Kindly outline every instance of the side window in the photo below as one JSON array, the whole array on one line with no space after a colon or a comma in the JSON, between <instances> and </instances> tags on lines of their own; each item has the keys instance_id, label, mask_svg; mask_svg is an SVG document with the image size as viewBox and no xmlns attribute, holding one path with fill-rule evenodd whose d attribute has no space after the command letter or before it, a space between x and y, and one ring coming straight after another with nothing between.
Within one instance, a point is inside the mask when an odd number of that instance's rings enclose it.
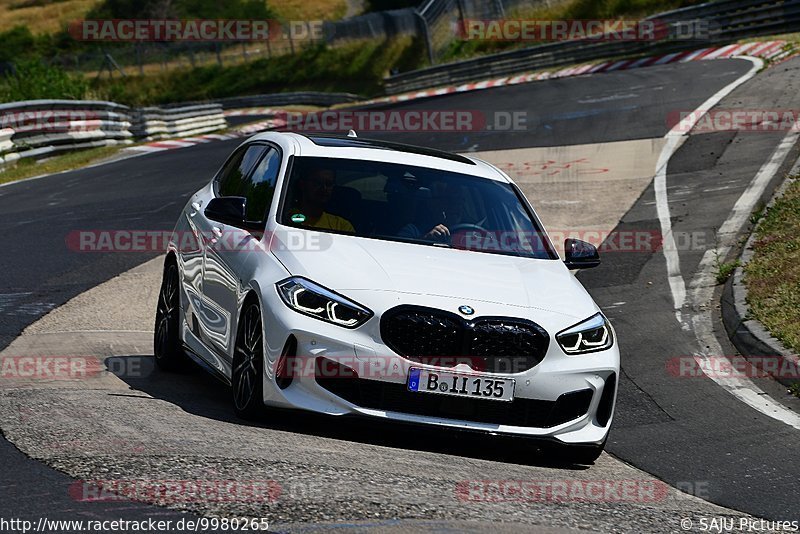
<instances>
[{"instance_id":1,"label":"side window","mask_svg":"<svg viewBox=\"0 0 800 534\"><path fill-rule=\"evenodd\" d=\"M261 155L269 148L263 145L251 145L240 150L232 156L220 174L218 181L218 186L217 190L219 196L246 196L246 177Z\"/></svg>"},{"instance_id":2,"label":"side window","mask_svg":"<svg viewBox=\"0 0 800 534\"><path fill-rule=\"evenodd\" d=\"M276 149L267 147L266 153L258 163L247 181L243 194L247 199L246 209L248 221L263 221L271 205L279 172L281 160L281 155Z\"/></svg>"}]
</instances>

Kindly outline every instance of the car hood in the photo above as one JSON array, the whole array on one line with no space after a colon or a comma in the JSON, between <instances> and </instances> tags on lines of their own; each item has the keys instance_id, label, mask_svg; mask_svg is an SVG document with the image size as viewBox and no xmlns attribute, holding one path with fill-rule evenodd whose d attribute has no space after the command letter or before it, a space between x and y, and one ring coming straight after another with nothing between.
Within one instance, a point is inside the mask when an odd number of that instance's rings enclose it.
<instances>
[{"instance_id":1,"label":"car hood","mask_svg":"<svg viewBox=\"0 0 800 534\"><path fill-rule=\"evenodd\" d=\"M331 289L346 295L348 290L392 291L402 293L465 299L465 302L491 302L517 307L541 309L566 315L581 320L597 312L598 308L582 286L560 261L524 258L495 254L324 233L316 246L285 247L279 239L274 239L270 249L292 275L302 276Z\"/></svg>"}]
</instances>

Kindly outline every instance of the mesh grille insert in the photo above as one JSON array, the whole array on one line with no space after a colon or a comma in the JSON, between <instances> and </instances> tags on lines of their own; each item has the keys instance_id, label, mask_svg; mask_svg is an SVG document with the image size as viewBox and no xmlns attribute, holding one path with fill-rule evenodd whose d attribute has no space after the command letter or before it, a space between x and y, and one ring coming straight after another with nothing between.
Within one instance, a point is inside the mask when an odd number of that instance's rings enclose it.
<instances>
[{"instance_id":1,"label":"mesh grille insert","mask_svg":"<svg viewBox=\"0 0 800 534\"><path fill-rule=\"evenodd\" d=\"M468 321L455 314L435 309L410 306L399 306L388 311L381 317L381 335L384 343L401 356L416 362L444 367L454 367L462 362L479 371L514 373L525 371L537 365L545 357L550 339L548 333L536 323L522 319L498 317L486 317Z\"/></svg>"}]
</instances>

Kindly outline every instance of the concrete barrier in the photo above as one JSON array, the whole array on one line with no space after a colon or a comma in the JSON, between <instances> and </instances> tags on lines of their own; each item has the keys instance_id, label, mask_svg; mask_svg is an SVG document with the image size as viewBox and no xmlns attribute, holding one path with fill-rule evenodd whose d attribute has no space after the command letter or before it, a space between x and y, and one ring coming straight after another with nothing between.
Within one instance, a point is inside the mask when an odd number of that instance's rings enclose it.
<instances>
[{"instance_id":1,"label":"concrete barrier","mask_svg":"<svg viewBox=\"0 0 800 534\"><path fill-rule=\"evenodd\" d=\"M227 124L223 111L222 105L217 103L169 107L150 107L137 109L134 113L132 132L138 139L148 141L176 137L191 136L214 131L225 128Z\"/></svg>"}]
</instances>

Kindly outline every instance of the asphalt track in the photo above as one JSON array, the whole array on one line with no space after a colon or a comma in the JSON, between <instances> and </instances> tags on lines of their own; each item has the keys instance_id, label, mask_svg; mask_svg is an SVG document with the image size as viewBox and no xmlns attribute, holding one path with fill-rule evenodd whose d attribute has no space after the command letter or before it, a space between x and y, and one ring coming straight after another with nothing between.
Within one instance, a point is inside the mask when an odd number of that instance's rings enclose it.
<instances>
[{"instance_id":1,"label":"asphalt track","mask_svg":"<svg viewBox=\"0 0 800 534\"><path fill-rule=\"evenodd\" d=\"M608 451L682 489L694 490L707 500L762 517L785 520L800 517L794 496L800 472L795 456L797 431L745 407L707 378L675 378L666 371L667 360L693 353L692 341L674 319L661 253L609 254L601 267L580 277L614 322L622 344L624 377ZM0 188L0 220L4 275L0 285L0 348L5 347L28 325L71 298L156 255L138 254L77 253L65 247L66 236L74 230L170 229L189 194L205 183L237 142L233 140L158 153ZM666 116L673 110L692 110L713 93L748 70L749 64L739 59L669 65L581 78L564 79L467 93L393 106L400 109L443 109L529 112L528 132L475 132L468 134L393 134L394 139L459 151L566 145L661 137L667 130ZM670 163L668 181L673 199L673 223L676 229L712 237L749 181L780 140L781 134L738 135L719 133L691 137ZM40 516L45 502L55 512L72 513L81 507L55 486L69 484L69 478L28 459L4 441L0 446L0 488L15 498L0 500L0 516ZM795 61L756 77L725 100L728 107L757 106L784 109L792 107ZM653 190L649 188L620 222L620 229L657 229ZM703 250L687 250L680 253L687 279L699 262ZM764 388L775 397L783 395L781 389L768 384ZM126 514L148 513L145 507L131 507ZM104 510L93 508L91 514L103 515Z\"/></svg>"}]
</instances>

